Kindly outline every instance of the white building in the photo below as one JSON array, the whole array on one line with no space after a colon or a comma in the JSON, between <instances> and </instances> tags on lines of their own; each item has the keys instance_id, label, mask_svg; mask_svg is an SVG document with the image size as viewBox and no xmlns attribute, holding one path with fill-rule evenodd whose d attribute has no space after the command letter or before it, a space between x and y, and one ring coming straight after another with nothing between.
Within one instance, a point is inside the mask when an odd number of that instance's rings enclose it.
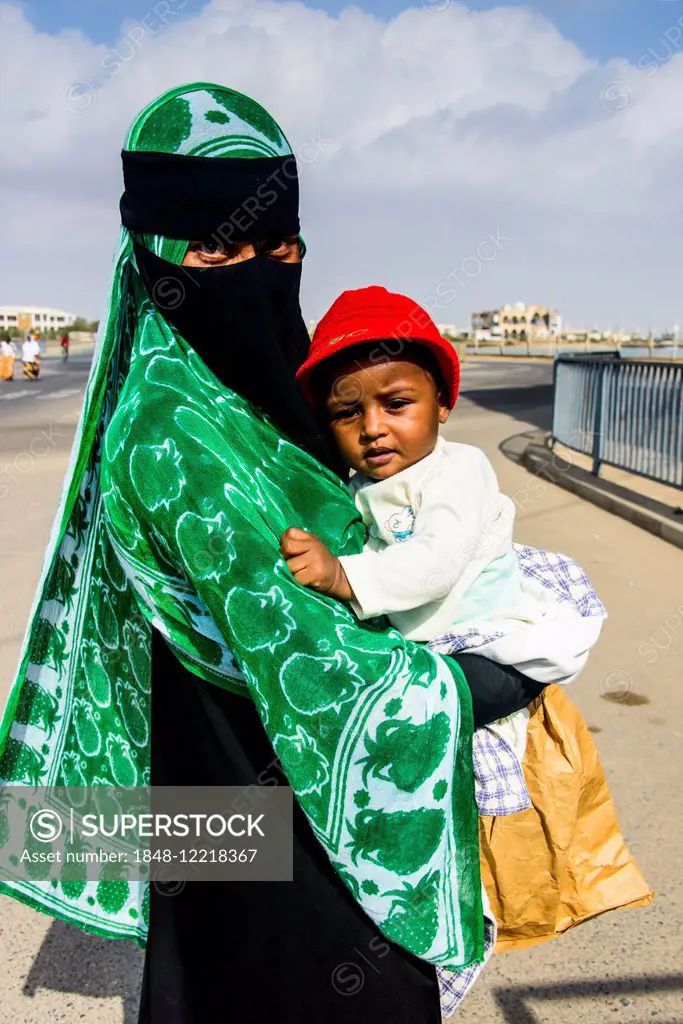
<instances>
[{"instance_id":1,"label":"white building","mask_svg":"<svg viewBox=\"0 0 683 1024\"><path fill-rule=\"evenodd\" d=\"M532 342L545 341L559 338L562 327L561 317L557 310L519 302L514 305L510 304L494 309L471 314L472 331L475 341L527 341Z\"/></svg>"},{"instance_id":2,"label":"white building","mask_svg":"<svg viewBox=\"0 0 683 1024\"><path fill-rule=\"evenodd\" d=\"M436 324L436 326L442 336L448 335L452 337L456 337L468 333L466 329L462 329L451 323L449 324ZM319 321L314 320L309 320L307 323L309 334L311 338Z\"/></svg>"},{"instance_id":3,"label":"white building","mask_svg":"<svg viewBox=\"0 0 683 1024\"><path fill-rule=\"evenodd\" d=\"M73 323L76 319L76 315L60 309L24 306L0 306L0 332L15 328L21 331L31 330L44 332L50 330L58 330Z\"/></svg>"}]
</instances>

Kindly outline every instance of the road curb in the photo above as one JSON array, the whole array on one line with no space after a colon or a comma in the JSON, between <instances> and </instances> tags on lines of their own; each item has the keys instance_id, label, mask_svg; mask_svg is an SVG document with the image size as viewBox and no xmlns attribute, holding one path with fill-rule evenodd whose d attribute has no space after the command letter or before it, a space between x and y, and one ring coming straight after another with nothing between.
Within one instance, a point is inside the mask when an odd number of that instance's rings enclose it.
<instances>
[{"instance_id":1,"label":"road curb","mask_svg":"<svg viewBox=\"0 0 683 1024\"><path fill-rule=\"evenodd\" d=\"M527 469L605 510L620 517L678 547L683 549L683 516L676 517L673 511L669 512L664 505L644 497L642 503L633 499L632 493L619 485L598 478L567 461L545 446L533 443L527 446L521 460Z\"/></svg>"}]
</instances>

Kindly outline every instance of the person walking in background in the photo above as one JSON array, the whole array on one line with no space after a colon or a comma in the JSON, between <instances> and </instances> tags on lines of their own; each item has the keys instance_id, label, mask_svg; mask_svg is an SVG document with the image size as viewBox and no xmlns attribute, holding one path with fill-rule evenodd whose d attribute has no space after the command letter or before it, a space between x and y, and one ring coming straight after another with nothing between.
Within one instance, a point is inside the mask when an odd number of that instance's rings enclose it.
<instances>
[{"instance_id":1,"label":"person walking in background","mask_svg":"<svg viewBox=\"0 0 683 1024\"><path fill-rule=\"evenodd\" d=\"M38 378L40 369L40 344L29 336L22 346L22 353L23 373L25 378L30 380Z\"/></svg>"},{"instance_id":2,"label":"person walking in background","mask_svg":"<svg viewBox=\"0 0 683 1024\"><path fill-rule=\"evenodd\" d=\"M63 362L67 362L69 354L70 338L68 332L65 332L60 340L60 344L62 351L63 358Z\"/></svg>"},{"instance_id":3,"label":"person walking in background","mask_svg":"<svg viewBox=\"0 0 683 1024\"><path fill-rule=\"evenodd\" d=\"M4 337L0 343L0 380L14 380L14 361L17 354L15 346L9 337Z\"/></svg>"}]
</instances>

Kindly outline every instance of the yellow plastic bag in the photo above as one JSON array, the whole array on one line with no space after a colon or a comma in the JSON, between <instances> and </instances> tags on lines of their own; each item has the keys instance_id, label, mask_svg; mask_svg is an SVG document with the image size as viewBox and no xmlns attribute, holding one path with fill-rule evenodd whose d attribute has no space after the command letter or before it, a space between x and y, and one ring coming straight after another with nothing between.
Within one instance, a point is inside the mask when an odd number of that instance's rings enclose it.
<instances>
[{"instance_id":1,"label":"yellow plastic bag","mask_svg":"<svg viewBox=\"0 0 683 1024\"><path fill-rule=\"evenodd\" d=\"M507 817L480 816L480 840L482 875L499 928L496 952L520 949L557 937L572 927L609 910L651 904L653 895L625 844L595 744L583 718L562 687L552 685L531 706L524 772L533 806L527 810Z\"/></svg>"}]
</instances>

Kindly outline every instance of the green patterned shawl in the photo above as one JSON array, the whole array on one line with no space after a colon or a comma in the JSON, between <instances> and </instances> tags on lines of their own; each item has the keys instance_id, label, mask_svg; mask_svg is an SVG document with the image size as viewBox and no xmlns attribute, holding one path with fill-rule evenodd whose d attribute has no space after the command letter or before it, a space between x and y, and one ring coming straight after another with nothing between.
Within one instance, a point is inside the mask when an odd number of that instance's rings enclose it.
<instances>
[{"instance_id":1,"label":"green patterned shawl","mask_svg":"<svg viewBox=\"0 0 683 1024\"><path fill-rule=\"evenodd\" d=\"M281 763L318 839L361 906L390 938L435 964L458 968L482 959L483 933L477 825L472 766L472 713L467 683L457 665L391 632L358 621L347 607L296 584L278 553L279 537L291 524L313 531L338 555L360 552L365 534L350 494L335 476L291 443L245 401L220 383L149 301L135 268L131 238L124 230L117 254L109 309L100 332L83 411L15 682L0 733L0 778L9 783L135 786L149 783L151 627L159 628L185 666L203 679L253 698ZM167 93L141 113L129 134L128 148L218 156L282 155L292 151L275 122L252 100L224 88L199 83ZM34 882L3 882L0 891L97 934L145 942L149 898L143 882L42 882L38 866ZM188 244L145 236L145 243L166 259L181 263Z\"/></svg>"}]
</instances>

